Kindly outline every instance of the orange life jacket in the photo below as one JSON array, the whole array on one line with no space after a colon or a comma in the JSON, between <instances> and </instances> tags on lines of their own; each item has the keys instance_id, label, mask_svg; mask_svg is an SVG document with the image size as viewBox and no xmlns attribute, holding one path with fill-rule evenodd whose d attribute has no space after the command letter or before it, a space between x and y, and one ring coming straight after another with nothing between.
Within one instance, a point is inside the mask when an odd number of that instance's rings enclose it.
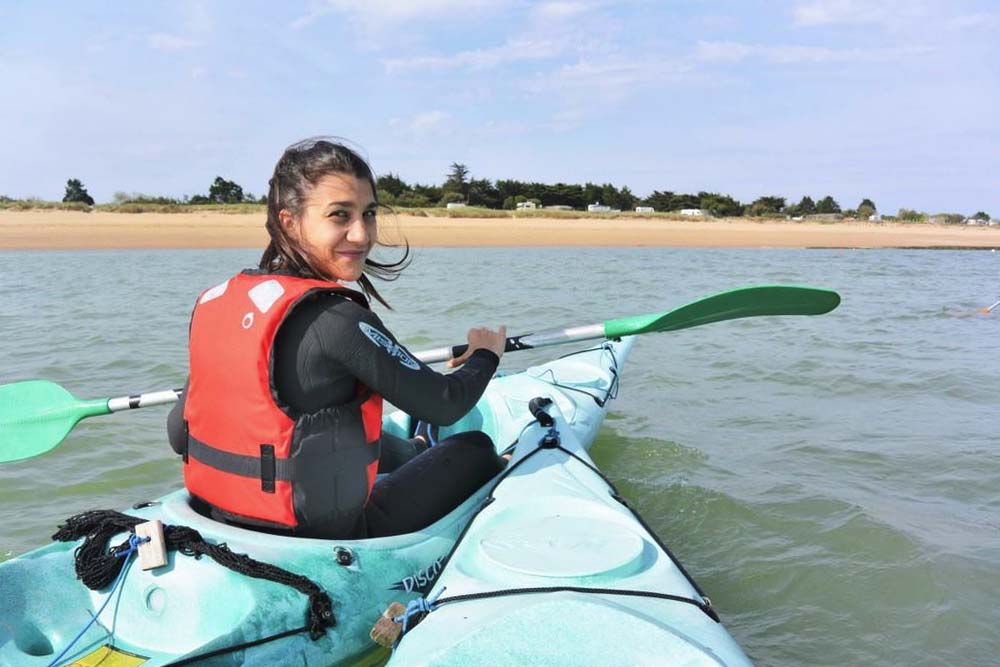
<instances>
[{"instance_id":1,"label":"orange life jacket","mask_svg":"<svg viewBox=\"0 0 1000 667\"><path fill-rule=\"evenodd\" d=\"M279 326L298 303L317 293L337 293L369 307L364 296L337 283L270 274L242 273L202 293L193 312L190 333L190 381L183 412L190 431L183 478L189 492L230 517L250 523L313 532L348 534L354 529L376 478L382 420L382 397L359 384L356 400L344 405L326 407L314 413L296 414L278 400L273 377L273 346Z\"/></svg>"}]
</instances>

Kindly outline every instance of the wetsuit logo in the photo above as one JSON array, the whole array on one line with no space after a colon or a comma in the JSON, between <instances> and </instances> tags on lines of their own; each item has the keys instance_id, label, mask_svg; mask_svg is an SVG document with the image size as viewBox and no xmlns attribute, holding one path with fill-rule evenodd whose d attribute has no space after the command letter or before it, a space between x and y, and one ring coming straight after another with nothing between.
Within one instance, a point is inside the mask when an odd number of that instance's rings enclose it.
<instances>
[{"instance_id":1,"label":"wetsuit logo","mask_svg":"<svg viewBox=\"0 0 1000 667\"><path fill-rule=\"evenodd\" d=\"M403 348L397 344L385 333L363 322L359 322L359 327L363 334L378 346L384 348L391 357L397 358L404 367L419 371L419 363Z\"/></svg>"},{"instance_id":2,"label":"wetsuit logo","mask_svg":"<svg viewBox=\"0 0 1000 667\"><path fill-rule=\"evenodd\" d=\"M444 556L437 558L430 566L424 568L394 584L389 587L390 590L400 590L408 593L417 591L422 592L424 588L431 584L440 572L444 561Z\"/></svg>"}]
</instances>

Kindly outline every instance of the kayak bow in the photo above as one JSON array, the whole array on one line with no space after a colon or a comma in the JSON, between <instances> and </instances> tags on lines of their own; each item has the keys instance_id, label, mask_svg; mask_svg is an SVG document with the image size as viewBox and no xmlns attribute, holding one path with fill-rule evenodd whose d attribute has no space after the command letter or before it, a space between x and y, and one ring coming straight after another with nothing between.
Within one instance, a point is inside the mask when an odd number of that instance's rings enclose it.
<instances>
[{"instance_id":1,"label":"kayak bow","mask_svg":"<svg viewBox=\"0 0 1000 667\"><path fill-rule=\"evenodd\" d=\"M577 667L685 665L691 667L747 667L751 663L722 625L711 603L680 563L595 466L557 405L553 405L520 437L512 462L496 481L488 499L454 547L425 599L415 601L398 617L407 627L420 622L402 637L388 667L455 667L485 663L495 667Z\"/></svg>"}]
</instances>

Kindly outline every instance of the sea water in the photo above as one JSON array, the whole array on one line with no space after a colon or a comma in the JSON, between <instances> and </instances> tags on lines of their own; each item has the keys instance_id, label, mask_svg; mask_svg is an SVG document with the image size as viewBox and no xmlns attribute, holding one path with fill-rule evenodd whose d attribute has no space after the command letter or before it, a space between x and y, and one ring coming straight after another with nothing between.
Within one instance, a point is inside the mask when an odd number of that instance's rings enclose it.
<instances>
[{"instance_id":1,"label":"sea water","mask_svg":"<svg viewBox=\"0 0 1000 667\"><path fill-rule=\"evenodd\" d=\"M631 356L618 397L591 454L675 553L714 602L727 627L757 664L784 667L815 665L994 665L1000 663L1000 355L1000 310L988 316L975 312L1000 298L1000 253L970 251L836 250L725 250L636 248L480 249L419 248L399 281L378 286L396 310L376 309L391 330L413 350L463 342L468 327L506 324L511 334L599 322L613 317L664 311L709 294L749 284L807 284L837 290L844 303L826 316L746 319L640 338ZM83 399L180 387L185 380L188 319L196 293L257 262L257 250L0 252L0 383L39 378L58 382ZM87 508L124 508L178 487L181 467L165 441L165 407L87 419L53 452L25 461L0 465L0 561L46 543L60 521ZM551 349L506 354L501 367L511 371L544 360Z\"/></svg>"}]
</instances>

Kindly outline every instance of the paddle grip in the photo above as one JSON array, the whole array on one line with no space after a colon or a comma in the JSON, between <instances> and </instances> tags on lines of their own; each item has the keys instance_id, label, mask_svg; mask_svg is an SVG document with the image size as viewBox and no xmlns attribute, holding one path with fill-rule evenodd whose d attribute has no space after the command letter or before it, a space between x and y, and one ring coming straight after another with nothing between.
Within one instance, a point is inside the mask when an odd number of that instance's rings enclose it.
<instances>
[{"instance_id":1,"label":"paddle grip","mask_svg":"<svg viewBox=\"0 0 1000 667\"><path fill-rule=\"evenodd\" d=\"M530 349L531 346L523 344L521 340L525 335L519 336L509 337L506 339L504 351L509 352L524 349ZM457 358L463 355L468 349L468 344L459 344L451 347L451 358Z\"/></svg>"}]
</instances>

